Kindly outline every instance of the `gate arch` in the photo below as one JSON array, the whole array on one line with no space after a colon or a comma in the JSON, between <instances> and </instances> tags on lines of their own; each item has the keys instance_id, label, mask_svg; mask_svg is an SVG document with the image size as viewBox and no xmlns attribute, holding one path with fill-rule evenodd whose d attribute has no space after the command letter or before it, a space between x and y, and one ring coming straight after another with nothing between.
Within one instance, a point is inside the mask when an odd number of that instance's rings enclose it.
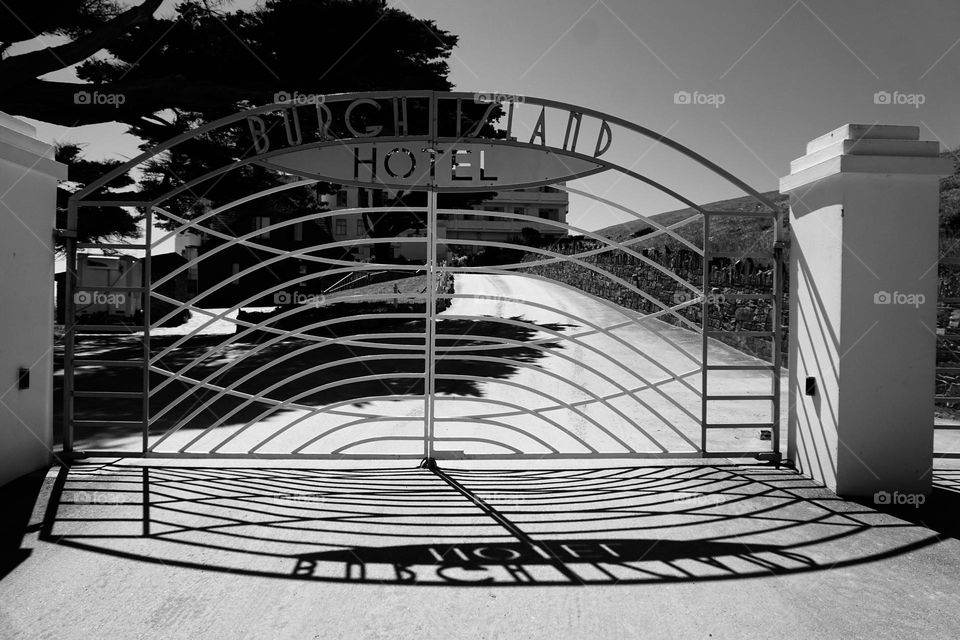
<instances>
[{"instance_id":1,"label":"gate arch","mask_svg":"<svg viewBox=\"0 0 960 640\"><path fill-rule=\"evenodd\" d=\"M776 204L719 166L674 140L615 115L539 97L426 91L334 94L258 107L199 126L141 154L73 195L69 203L65 289L64 450L165 457L356 458L610 458L752 456L780 460L780 378L782 359L782 220ZM149 166L152 160L212 140L233 144L231 161L184 178L151 198L110 193L111 181ZM645 141L739 191L753 203L736 210L713 211L638 165L638 141ZM146 233L143 244L80 242L75 237L80 209L107 205L137 207L145 213ZM590 187L590 180L612 176L671 199L690 210L665 223ZM111 324L86 316L77 295L108 290L141 297L140 316ZM105 284L77 278L78 269L94 256L129 249L144 251L139 269ZM567 220L571 195L645 225L628 237ZM226 217L269 204L273 197L308 197L319 203L278 219L270 215L234 231ZM156 248L186 233L204 238L202 249L155 276ZM271 186L204 200L226 176L273 175ZM318 202L334 186L341 193L393 193L393 204ZM253 257L218 281L195 284L239 250ZM546 207L491 210L490 200L508 194ZM399 234L381 235L375 225L403 215ZM161 327L187 310L193 317L184 329ZM136 451L113 448L106 433L120 433L112 442L136 440ZM743 219L746 230L730 235L729 218ZM99 380L115 383L109 390L80 388ZM367 233L340 235L352 220ZM767 391L746 390L747 382L769 384ZM136 383L122 373L132 367L142 372ZM383 261L382 246L404 257ZM171 293L183 280L196 289ZM188 207L199 200L206 206L198 215ZM568 211L551 216L564 197ZM154 239L155 222L168 230ZM768 354L753 343L770 341ZM303 241L304 227L316 236Z\"/></svg>"}]
</instances>

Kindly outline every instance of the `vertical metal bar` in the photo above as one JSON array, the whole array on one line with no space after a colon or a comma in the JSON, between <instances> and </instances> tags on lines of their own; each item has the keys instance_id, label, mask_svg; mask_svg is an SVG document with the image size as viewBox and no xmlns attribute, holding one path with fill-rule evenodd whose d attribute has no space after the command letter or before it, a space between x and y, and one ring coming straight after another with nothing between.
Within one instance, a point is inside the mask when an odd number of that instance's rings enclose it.
<instances>
[{"instance_id":1,"label":"vertical metal bar","mask_svg":"<svg viewBox=\"0 0 960 640\"><path fill-rule=\"evenodd\" d=\"M64 321L64 379L62 404L63 422L62 443L63 453L68 454L73 451L74 438L73 429L74 403L74 378L75 318L76 309L74 298L74 290L76 285L77 253L77 238L73 237L77 226L77 204L71 200L68 205L67 237L65 238L66 256L66 265L64 277L63 315Z\"/></svg>"},{"instance_id":2,"label":"vertical metal bar","mask_svg":"<svg viewBox=\"0 0 960 640\"><path fill-rule=\"evenodd\" d=\"M702 378L701 401L701 455L705 456L707 452L707 437L708 411L708 355L709 345L708 341L709 319L710 265L710 215L705 213L703 217L703 251L702 274L702 320L701 324L702 340L701 374Z\"/></svg>"},{"instance_id":3,"label":"vertical metal bar","mask_svg":"<svg viewBox=\"0 0 960 640\"><path fill-rule=\"evenodd\" d=\"M151 305L152 283L152 237L153 207L148 207L145 219L145 253L143 265L141 272L142 281L141 304L142 308L143 336L143 377L142 382L143 388L142 421L142 453L145 458L148 454L149 440L150 406L150 359L152 354L151 349Z\"/></svg>"},{"instance_id":4,"label":"vertical metal bar","mask_svg":"<svg viewBox=\"0 0 960 640\"><path fill-rule=\"evenodd\" d=\"M774 256L773 297L772 311L774 315L773 320L774 339L773 358L774 367L772 385L773 407L773 427L772 440L773 452L779 462L780 455L781 405L781 396L782 339L783 333L782 321L783 279L782 275L783 261L783 214L779 213L775 218L774 241L773 252Z\"/></svg>"},{"instance_id":5,"label":"vertical metal bar","mask_svg":"<svg viewBox=\"0 0 960 640\"><path fill-rule=\"evenodd\" d=\"M437 213L437 192L432 188L428 191L427 256L427 264L426 305L427 311L425 324L426 330L425 338L426 352L426 375L424 391L425 395L425 458L435 458L434 443L435 417L435 370L436 348L435 340L437 299L436 294L436 280L437 272L436 267Z\"/></svg>"},{"instance_id":6,"label":"vertical metal bar","mask_svg":"<svg viewBox=\"0 0 960 640\"><path fill-rule=\"evenodd\" d=\"M436 313L436 294L435 279L436 275L437 201L436 185L431 178L427 192L428 206L427 212L426 269L425 364L424 394L425 398L424 419L424 457L430 459L435 457L434 443L435 415L435 369L436 347L435 343ZM436 92L431 91L429 107L429 148L436 149L438 134L438 110L439 102Z\"/></svg>"}]
</instances>

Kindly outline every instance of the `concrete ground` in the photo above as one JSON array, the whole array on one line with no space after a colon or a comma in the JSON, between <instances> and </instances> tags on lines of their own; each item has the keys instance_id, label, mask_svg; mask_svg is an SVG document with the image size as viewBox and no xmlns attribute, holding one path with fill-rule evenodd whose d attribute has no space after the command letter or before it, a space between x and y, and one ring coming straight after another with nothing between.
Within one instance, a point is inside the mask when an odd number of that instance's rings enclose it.
<instances>
[{"instance_id":1,"label":"concrete ground","mask_svg":"<svg viewBox=\"0 0 960 640\"><path fill-rule=\"evenodd\" d=\"M207 461L92 459L22 479L0 489L6 519L0 523L0 639L86 638L451 638L958 638L960 630L960 461L937 461L935 492L923 506L882 513L872 505L842 500L791 471L740 460L602 460L442 461L439 471L352 461L338 465L305 461ZM444 396L437 402L439 450L485 453L503 444L533 454L583 451L577 437L601 453L624 452L611 433L638 452L694 454L699 443L699 401L683 381L698 389L699 336L653 320L630 322L620 312L583 296L519 277L467 275L457 277L458 298L443 316L523 318L545 329L524 341L547 347L498 379L467 366L476 393ZM422 401L399 399L344 408L357 414L318 414L317 422L303 421L307 434L345 419L387 414L422 421ZM753 429L721 431L710 449L753 451L770 446ZM738 374L710 392L767 394L769 373ZM717 421L759 422L765 402L735 401L716 408ZM254 427L235 444L243 451L300 415L292 410ZM710 357L715 364L756 363L755 359L715 342ZM382 421L373 433L356 432L340 443L320 441L328 449L392 431ZM186 430L168 441L175 449L197 434ZM231 423L211 434L222 439L240 426ZM297 434L273 444L289 452ZM546 446L532 443L522 432L536 435ZM496 431L497 420L517 429Z\"/></svg>"},{"instance_id":2,"label":"concrete ground","mask_svg":"<svg viewBox=\"0 0 960 640\"><path fill-rule=\"evenodd\" d=\"M840 499L789 470L729 461L562 469L340 469L183 466L182 462L141 466L134 461L90 460L69 468L55 468L0 489L6 519L1 528L0 637L5 638L469 638L960 638L960 468L941 463L936 472L937 489L927 504L890 514Z\"/></svg>"}]
</instances>

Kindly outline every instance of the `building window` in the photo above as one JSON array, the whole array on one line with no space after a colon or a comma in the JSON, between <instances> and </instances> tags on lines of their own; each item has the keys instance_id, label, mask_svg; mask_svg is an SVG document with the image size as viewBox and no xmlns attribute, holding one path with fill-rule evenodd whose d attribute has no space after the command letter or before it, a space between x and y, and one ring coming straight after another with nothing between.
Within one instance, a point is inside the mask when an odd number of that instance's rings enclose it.
<instances>
[{"instance_id":1,"label":"building window","mask_svg":"<svg viewBox=\"0 0 960 640\"><path fill-rule=\"evenodd\" d=\"M263 229L270 226L270 218L265 216L255 216L254 219L254 229L257 230ZM270 233L271 232L267 231L257 236L266 239L270 238Z\"/></svg>"},{"instance_id":2,"label":"building window","mask_svg":"<svg viewBox=\"0 0 960 640\"><path fill-rule=\"evenodd\" d=\"M294 240L298 242L303 241L303 230L302 223L295 223L293 230Z\"/></svg>"},{"instance_id":3,"label":"building window","mask_svg":"<svg viewBox=\"0 0 960 640\"><path fill-rule=\"evenodd\" d=\"M237 263L232 263L232 275L235 276L240 273L240 265ZM232 279L232 284L236 285L240 284L239 278Z\"/></svg>"},{"instance_id":4,"label":"building window","mask_svg":"<svg viewBox=\"0 0 960 640\"><path fill-rule=\"evenodd\" d=\"M337 218L335 221L335 235L340 236L346 235L347 231L347 224L345 218Z\"/></svg>"},{"instance_id":5,"label":"building window","mask_svg":"<svg viewBox=\"0 0 960 640\"><path fill-rule=\"evenodd\" d=\"M368 190L364 188L358 188L357 194L358 194L357 206L361 208L369 206L368 197Z\"/></svg>"},{"instance_id":6,"label":"building window","mask_svg":"<svg viewBox=\"0 0 960 640\"><path fill-rule=\"evenodd\" d=\"M356 221L356 236L362 236L366 235L366 230L363 218L359 216Z\"/></svg>"},{"instance_id":7,"label":"building window","mask_svg":"<svg viewBox=\"0 0 960 640\"><path fill-rule=\"evenodd\" d=\"M348 195L346 189L340 189L336 194L336 206L339 208L346 208L348 205Z\"/></svg>"},{"instance_id":8,"label":"building window","mask_svg":"<svg viewBox=\"0 0 960 640\"><path fill-rule=\"evenodd\" d=\"M306 265L299 264L298 269L300 277L307 275L307 269ZM297 286L300 287L304 287L307 285L306 281L300 281Z\"/></svg>"},{"instance_id":9,"label":"building window","mask_svg":"<svg viewBox=\"0 0 960 640\"><path fill-rule=\"evenodd\" d=\"M518 206L513 208L513 213L517 215L527 215L526 207Z\"/></svg>"},{"instance_id":10,"label":"building window","mask_svg":"<svg viewBox=\"0 0 960 640\"><path fill-rule=\"evenodd\" d=\"M186 247L184 251L184 257L189 263L193 263L188 267L187 276L188 280L195 281L199 280L199 273L198 264L194 262L198 256L198 248L193 246L189 247Z\"/></svg>"},{"instance_id":11,"label":"building window","mask_svg":"<svg viewBox=\"0 0 960 640\"><path fill-rule=\"evenodd\" d=\"M559 220L559 211L556 209L540 209L539 213L539 217L542 219Z\"/></svg>"}]
</instances>

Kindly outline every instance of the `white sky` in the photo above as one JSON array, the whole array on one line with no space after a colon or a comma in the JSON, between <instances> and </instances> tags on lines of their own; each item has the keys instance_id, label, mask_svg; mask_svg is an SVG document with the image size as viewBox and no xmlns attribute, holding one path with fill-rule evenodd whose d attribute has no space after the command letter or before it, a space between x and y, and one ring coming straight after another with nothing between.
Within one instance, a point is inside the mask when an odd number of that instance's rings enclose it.
<instances>
[{"instance_id":1,"label":"white sky","mask_svg":"<svg viewBox=\"0 0 960 640\"><path fill-rule=\"evenodd\" d=\"M579 104L621 116L669 136L710 158L761 191L774 189L792 159L802 155L806 141L848 122L919 125L922 137L955 149L960 143L960 5L951 0L578 0L391 0L390 4L420 17L433 18L439 26L461 36L451 61L451 77L458 90L527 94ZM97 125L71 129L36 123L43 139L84 142L90 157L131 157L138 143L118 125ZM700 180L678 170L668 177L695 201L704 202L740 195L735 189ZM610 198L636 203L643 214L672 209L680 205L629 191L635 187L627 181L611 186ZM593 229L618 221L612 212L572 199L570 223ZM924 95L921 106L874 104L874 94L879 91ZM721 106L674 104L675 92L722 94ZM234 7L250 7L253 1L233 2ZM68 79L68 71L52 77Z\"/></svg>"}]
</instances>

